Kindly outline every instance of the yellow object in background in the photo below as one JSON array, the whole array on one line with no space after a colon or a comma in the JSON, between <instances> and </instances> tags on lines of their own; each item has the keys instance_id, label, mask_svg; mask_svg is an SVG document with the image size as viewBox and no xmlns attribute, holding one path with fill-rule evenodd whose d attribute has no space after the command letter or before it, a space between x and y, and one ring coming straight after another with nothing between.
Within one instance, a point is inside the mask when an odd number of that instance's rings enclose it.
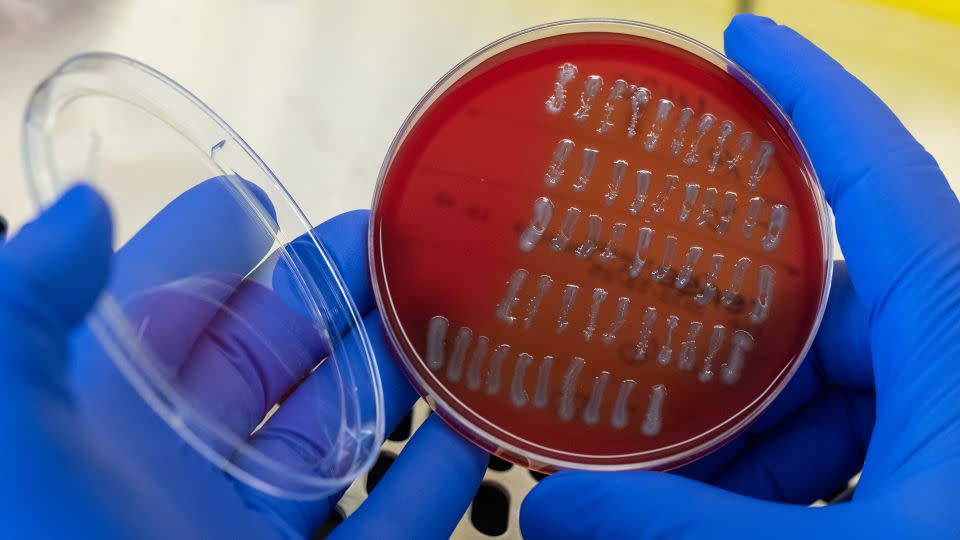
<instances>
[{"instance_id":1,"label":"yellow object in background","mask_svg":"<svg viewBox=\"0 0 960 540\"><path fill-rule=\"evenodd\" d=\"M954 0L874 0L876 3L883 4L905 10L911 11L945 21L960 25L960 2Z\"/></svg>"}]
</instances>

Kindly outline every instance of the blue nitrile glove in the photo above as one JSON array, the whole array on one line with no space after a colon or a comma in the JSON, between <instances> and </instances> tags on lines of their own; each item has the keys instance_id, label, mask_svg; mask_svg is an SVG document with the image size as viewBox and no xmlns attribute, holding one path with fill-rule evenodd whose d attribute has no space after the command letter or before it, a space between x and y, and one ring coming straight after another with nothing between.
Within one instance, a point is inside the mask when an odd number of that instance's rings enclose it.
<instances>
[{"instance_id":1,"label":"blue nitrile glove","mask_svg":"<svg viewBox=\"0 0 960 540\"><path fill-rule=\"evenodd\" d=\"M827 312L811 353L787 389L750 431L702 461L673 474L561 472L541 482L523 502L521 528L527 540L603 538L738 539L904 538L935 539L960 537L960 303L960 205L935 161L876 96L823 52L790 29L758 16L736 16L724 35L728 55L747 70L771 93L792 119L811 156L834 214L847 266L837 266ZM862 467L862 477L852 502L820 508L803 507L844 483Z\"/></svg>"},{"instance_id":2,"label":"blue nitrile glove","mask_svg":"<svg viewBox=\"0 0 960 540\"><path fill-rule=\"evenodd\" d=\"M115 256L111 252L111 220L103 199L87 186L75 187L0 249L0 477L0 538L308 538L334 507L335 499L307 502L273 498L236 481L198 455L148 407L108 358L84 353L90 335L75 331L103 288L111 268L163 257L162 250L175 249L166 239L175 238L185 218L212 213L211 227L190 229L189 235L207 234L222 249L180 258L188 268L175 269L185 275L199 275L210 256L236 257L252 246L223 209L224 192L211 180L179 197ZM447 538L467 506L484 472L486 455L431 418L416 434L361 508L334 531L332 538ZM417 397L390 359L368 279L365 243L367 212L340 215L315 229L330 250L364 317L379 365L385 395L387 431L395 426ZM284 376L259 363L254 350L246 359L255 367L233 365L238 370L257 375L251 379L211 375L230 390L223 399L260 395L261 399L230 402L231 419L258 412L264 394L284 391L276 385ZM196 355L217 354L197 345L183 359L174 355L189 338L202 346L204 335L212 332L232 343L244 343L242 329L226 327L194 328L196 313L181 309L183 328L163 328L146 338L174 361L197 362ZM284 402L288 412L273 416L289 439L310 441L312 432L298 419L297 392L308 392L319 369ZM138 298L129 308L135 313L139 302L179 301L177 288L197 283L189 280ZM126 276L112 287L132 294L153 284L149 281L172 276ZM237 296L261 309L275 301L254 286ZM291 452L274 441L263 441L269 453ZM229 285L230 277L212 275L205 283Z\"/></svg>"}]
</instances>

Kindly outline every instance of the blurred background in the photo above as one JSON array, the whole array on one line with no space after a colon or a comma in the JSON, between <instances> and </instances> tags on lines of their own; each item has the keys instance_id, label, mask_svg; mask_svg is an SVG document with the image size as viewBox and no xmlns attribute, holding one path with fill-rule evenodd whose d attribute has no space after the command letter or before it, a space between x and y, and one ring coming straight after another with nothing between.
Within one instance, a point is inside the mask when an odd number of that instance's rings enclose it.
<instances>
[{"instance_id":1,"label":"blurred background","mask_svg":"<svg viewBox=\"0 0 960 540\"><path fill-rule=\"evenodd\" d=\"M462 58L498 37L546 21L582 17L608 17L634 19L668 27L722 50L722 32L733 13L751 10L790 25L828 51L883 98L940 163L956 190L960 181L960 2L909 0L701 0L697 1L587 0L486 0L478 3L443 0L364 1L261 0L0 0L0 212L14 229L35 212L23 177L20 156L20 129L24 105L33 87L67 57L83 51L106 50L137 58L174 78L219 112L266 160L315 224L343 210L368 206L384 153L408 111L435 80ZM496 463L456 533L456 538L519 538L515 515L521 499L537 478L506 463ZM338 508L341 516L352 511L390 463L411 431L427 415L422 405L390 440L377 467L353 486ZM144 148L143 167L151 167L149 148Z\"/></svg>"},{"instance_id":2,"label":"blurred background","mask_svg":"<svg viewBox=\"0 0 960 540\"><path fill-rule=\"evenodd\" d=\"M831 53L879 94L938 159L955 186L960 185L960 90L960 3L954 1L778 0L486 0L478 3L435 0L374 1L267 0L0 0L0 212L15 226L34 213L22 175L19 136L23 107L32 88L67 57L83 51L106 50L132 56L168 74L209 104L241 134L276 172L315 223L342 209L368 206L386 149L409 110L434 81L465 56L498 37L546 21L580 17L609 17L634 19L672 28L722 50L722 31L736 11L755 11L789 24Z\"/></svg>"}]
</instances>

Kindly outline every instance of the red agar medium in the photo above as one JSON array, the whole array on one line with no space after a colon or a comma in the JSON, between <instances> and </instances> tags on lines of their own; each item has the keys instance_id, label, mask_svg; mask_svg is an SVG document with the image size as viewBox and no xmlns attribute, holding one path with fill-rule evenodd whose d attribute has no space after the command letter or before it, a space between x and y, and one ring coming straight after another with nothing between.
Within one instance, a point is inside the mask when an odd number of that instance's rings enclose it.
<instances>
[{"instance_id":1,"label":"red agar medium","mask_svg":"<svg viewBox=\"0 0 960 540\"><path fill-rule=\"evenodd\" d=\"M806 352L823 310L829 276L830 243L826 210L810 166L786 119L750 81L718 54L664 31L621 22L546 26L546 36L523 32L478 54L441 82L412 115L387 158L376 195L371 230L373 275L385 325L407 374L434 409L459 431L484 448L532 469L668 469L700 457L742 431L783 387Z\"/></svg>"}]
</instances>

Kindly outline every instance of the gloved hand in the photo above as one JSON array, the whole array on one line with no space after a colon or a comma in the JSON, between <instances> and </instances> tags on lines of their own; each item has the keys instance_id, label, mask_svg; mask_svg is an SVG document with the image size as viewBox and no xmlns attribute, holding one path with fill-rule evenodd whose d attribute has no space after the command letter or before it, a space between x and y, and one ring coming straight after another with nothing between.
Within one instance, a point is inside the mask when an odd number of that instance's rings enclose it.
<instances>
[{"instance_id":1,"label":"gloved hand","mask_svg":"<svg viewBox=\"0 0 960 540\"><path fill-rule=\"evenodd\" d=\"M180 231L186 217L223 212L223 193L212 180L190 191L166 208L116 255L111 252L111 220L104 200L88 186L75 187L0 249L0 428L4 437L0 451L0 538L307 538L332 510L337 498L305 502L272 497L233 480L194 451L150 409L107 357L88 354L89 335L77 328L104 287L111 269L162 259L161 250L177 249L166 241L181 232L197 236L198 230ZM361 508L335 530L331 538L447 538L470 501L485 471L486 455L448 430L437 418L431 418L416 434ZM368 280L365 244L367 213L354 211L321 224L315 232L326 243L363 314L378 361L385 397L387 431L392 430L417 397L390 359ZM285 388L272 388L283 374L269 373L269 366L257 365L256 351L234 356L252 364L229 366L252 378L214 376L218 384L229 385L229 411L234 419L257 409L266 390L283 392ZM248 239L231 224L230 216L219 215L220 230L206 231L228 257L241 251ZM187 335L198 344L211 329L191 328L190 310L181 310L180 327L166 328L169 349L184 348ZM111 287L133 294L149 288L151 276L127 273L114 277ZM295 438L308 441L312 435L294 414L286 417L274 416ZM205 262L201 253L180 257L186 274L195 273ZM174 298L169 288L138 297L138 302L159 302ZM309 379L287 399L295 404L298 392L309 391ZM225 336L229 345L243 342L243 333ZM238 332L236 328L215 328L213 333ZM207 354L201 346L193 346L192 355Z\"/></svg>"},{"instance_id":2,"label":"gloved hand","mask_svg":"<svg viewBox=\"0 0 960 540\"><path fill-rule=\"evenodd\" d=\"M726 52L766 88L792 119L811 156L836 219L838 237L847 262L837 267L826 314L810 355L782 395L748 432L707 458L672 474L566 472L546 478L528 495L521 509L521 528L526 539L637 538L705 539L954 538L960 536L960 399L960 239L960 205L935 161L876 96L823 52L790 29L758 16L736 16L725 32ZM862 467L862 475L852 502L820 508L803 507L844 483Z\"/></svg>"}]
</instances>

